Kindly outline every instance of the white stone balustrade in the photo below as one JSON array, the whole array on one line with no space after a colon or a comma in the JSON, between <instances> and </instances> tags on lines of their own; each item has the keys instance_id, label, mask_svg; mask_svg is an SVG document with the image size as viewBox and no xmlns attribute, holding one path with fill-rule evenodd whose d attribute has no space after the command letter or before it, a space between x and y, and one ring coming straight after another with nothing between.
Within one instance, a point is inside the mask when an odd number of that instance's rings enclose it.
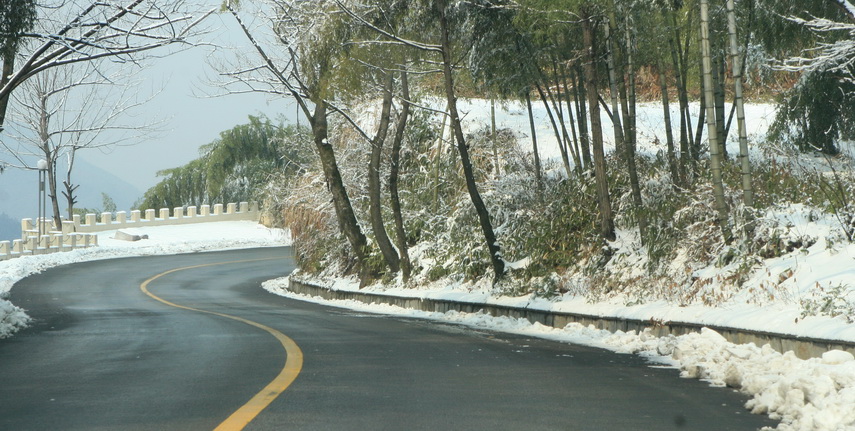
<instances>
[{"instance_id":1,"label":"white stone balustrade","mask_svg":"<svg viewBox=\"0 0 855 431\"><path fill-rule=\"evenodd\" d=\"M215 204L212 209L209 205L202 205L198 210L195 206L174 208L170 218L170 209L166 208L157 211L153 209L146 210L143 219L140 210L130 211L130 219L125 211L114 213L105 212L100 214L100 224L96 214L86 214L82 224L81 217L76 215L70 220L63 221L61 226L55 226L52 219L33 220L24 218L21 222L22 234L20 240L8 241L0 241L0 261L22 256L53 253L98 245L96 232L129 228L224 221L237 221L242 220L257 221L261 218L257 203L239 202L241 203ZM42 229L38 228L40 221Z\"/></svg>"}]
</instances>

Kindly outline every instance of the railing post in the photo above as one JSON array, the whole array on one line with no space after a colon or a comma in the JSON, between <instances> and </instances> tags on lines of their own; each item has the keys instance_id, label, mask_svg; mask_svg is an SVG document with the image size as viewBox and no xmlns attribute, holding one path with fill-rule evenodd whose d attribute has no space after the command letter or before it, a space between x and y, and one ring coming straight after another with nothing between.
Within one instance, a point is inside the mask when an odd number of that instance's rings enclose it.
<instances>
[{"instance_id":1,"label":"railing post","mask_svg":"<svg viewBox=\"0 0 855 431\"><path fill-rule=\"evenodd\" d=\"M21 237L20 237L22 241L26 241L29 236L29 231L35 230L35 227L31 219L27 218L21 220Z\"/></svg>"},{"instance_id":2,"label":"railing post","mask_svg":"<svg viewBox=\"0 0 855 431\"><path fill-rule=\"evenodd\" d=\"M155 219L155 210L153 209L147 209L145 212L145 220L148 222L153 222Z\"/></svg>"},{"instance_id":3,"label":"railing post","mask_svg":"<svg viewBox=\"0 0 855 431\"><path fill-rule=\"evenodd\" d=\"M94 214L86 214L85 217L86 223L84 223L88 226L92 226L93 227L97 224L96 219L96 215Z\"/></svg>"},{"instance_id":4,"label":"railing post","mask_svg":"<svg viewBox=\"0 0 855 431\"><path fill-rule=\"evenodd\" d=\"M206 204L201 206L201 216L206 217L210 215L210 206Z\"/></svg>"},{"instance_id":5,"label":"railing post","mask_svg":"<svg viewBox=\"0 0 855 431\"><path fill-rule=\"evenodd\" d=\"M190 218L195 218L197 215L197 207L195 206L189 206L187 209L187 217Z\"/></svg>"},{"instance_id":6,"label":"railing post","mask_svg":"<svg viewBox=\"0 0 855 431\"><path fill-rule=\"evenodd\" d=\"M169 209L167 208L161 208L159 211L159 218L164 220L168 220L170 218L169 215Z\"/></svg>"},{"instance_id":7,"label":"railing post","mask_svg":"<svg viewBox=\"0 0 855 431\"><path fill-rule=\"evenodd\" d=\"M213 215L215 216L219 216L223 214L223 205L221 204L215 204L214 206Z\"/></svg>"},{"instance_id":8,"label":"railing post","mask_svg":"<svg viewBox=\"0 0 855 431\"><path fill-rule=\"evenodd\" d=\"M131 213L131 222L135 223L139 223L141 216L140 218L141 213L140 210L132 210Z\"/></svg>"}]
</instances>

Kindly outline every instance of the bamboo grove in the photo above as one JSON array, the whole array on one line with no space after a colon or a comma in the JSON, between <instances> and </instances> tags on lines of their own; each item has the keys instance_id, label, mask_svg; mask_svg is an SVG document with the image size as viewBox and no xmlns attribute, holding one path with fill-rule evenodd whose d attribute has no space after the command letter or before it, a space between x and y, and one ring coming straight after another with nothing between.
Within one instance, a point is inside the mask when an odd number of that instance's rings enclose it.
<instances>
[{"instance_id":1,"label":"bamboo grove","mask_svg":"<svg viewBox=\"0 0 855 431\"><path fill-rule=\"evenodd\" d=\"M448 211L470 211L470 226L477 226L482 261L467 260L469 265L487 269L497 284L509 273L508 261L518 259L524 238L511 238L506 208L494 192L496 181L526 172L532 205L552 206L566 203L557 222L595 235L582 234L574 252L560 244L542 245L543 262L554 271L567 266L582 247L607 260L610 241L616 240L616 219L637 233L638 242L654 256L665 229L674 229L677 209L657 211L650 187L651 155L639 155L638 104L660 103L665 131L658 149L669 188L682 196L710 196L707 215L717 228L716 241L726 245L751 239L753 210L758 204L757 178L770 174L767 166L753 172L743 102L749 96L799 105L811 79L852 83L852 60L822 66L815 47L852 38L848 32L821 32L806 21L818 17L850 29L855 22L850 3L844 0L772 0L746 1L724 0L603 1L585 0L414 0L323 0L314 2L275 0L263 6L225 2L222 10L238 22L254 50L239 67L221 71L231 84L294 99L307 123L324 195L303 208L331 206L332 222L315 224L291 201L291 229L302 232L332 230L347 246L328 246L327 253L343 255L342 271L357 273L364 284L380 276L401 273L406 281L414 271L443 271L413 266L408 250L441 222L425 221L442 213L421 194L437 196L445 186L438 180L444 170L456 171L467 207L451 205ZM515 144L503 146L494 122L476 134L466 130L460 101L472 98L492 101L491 107L511 101L525 105L531 128L528 156L512 163ZM544 108L561 157L554 165L540 159L533 106ZM844 91L834 115L835 135L816 149L834 155L837 140L847 138L852 93ZM792 137L815 126L809 116L796 119L779 118L777 124ZM258 16L270 38L246 19L254 12ZM728 154L727 137L738 140L738 153ZM793 57L810 58L802 68L792 66ZM443 143L455 150L441 162ZM549 260L560 248L565 260ZM615 145L612 153L604 143L607 136ZM357 142L348 151L341 141ZM299 181L290 181L292 198ZM563 200L576 193L578 200Z\"/></svg>"}]
</instances>

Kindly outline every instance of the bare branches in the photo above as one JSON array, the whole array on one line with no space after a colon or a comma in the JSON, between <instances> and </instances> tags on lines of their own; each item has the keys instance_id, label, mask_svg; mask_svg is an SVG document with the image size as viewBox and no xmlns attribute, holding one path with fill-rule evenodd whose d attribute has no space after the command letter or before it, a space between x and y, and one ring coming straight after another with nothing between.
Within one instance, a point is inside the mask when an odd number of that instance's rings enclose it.
<instances>
[{"instance_id":1,"label":"bare branches","mask_svg":"<svg viewBox=\"0 0 855 431\"><path fill-rule=\"evenodd\" d=\"M15 109L10 116L10 139L4 142L18 142L14 149L10 143L3 143L4 151L17 159L21 167L27 167L33 157L39 157L55 161L68 152L87 148L91 149L134 144L153 133L161 126L162 122L155 121L144 124L128 123L126 117L135 109L149 101L154 96L141 98L127 72L118 72L109 76L104 76L97 72L94 64L84 67L75 67L50 70L27 81L15 95ZM125 84L120 87L116 82Z\"/></svg>"},{"instance_id":2,"label":"bare branches","mask_svg":"<svg viewBox=\"0 0 855 431\"><path fill-rule=\"evenodd\" d=\"M0 91L0 99L7 97L18 87L32 77L49 69L81 62L93 62L103 58L110 58L118 62L135 62L145 52L171 44L192 44L191 38L199 33L200 23L217 9L197 12L195 18L193 11L187 10L183 1L171 2L156 0L100 0L89 3L63 23L46 19L38 21L39 28L35 31L24 35L25 44L18 51L23 60ZM69 3L66 8L80 6L76 3ZM52 10L51 14L56 14L58 10Z\"/></svg>"},{"instance_id":3,"label":"bare branches","mask_svg":"<svg viewBox=\"0 0 855 431\"><path fill-rule=\"evenodd\" d=\"M244 76L250 76L252 72L266 70L272 74L276 79L297 102L304 114L308 118L312 118L310 107L305 101L307 94L305 91L305 86L300 81L294 67L288 67L293 65L296 60L296 55L291 47L288 48L291 55L291 60L285 68L281 69L277 67L273 60L252 33L235 9L232 7L231 2L226 2L226 8L233 16L251 44L263 61L263 65L251 67L234 72L225 72L224 74L234 78L238 78L237 81L245 84L249 82ZM288 78L292 78L297 81L297 85L294 85ZM261 92L274 92L268 89L262 89ZM249 87L254 90L256 89L250 85Z\"/></svg>"}]
</instances>

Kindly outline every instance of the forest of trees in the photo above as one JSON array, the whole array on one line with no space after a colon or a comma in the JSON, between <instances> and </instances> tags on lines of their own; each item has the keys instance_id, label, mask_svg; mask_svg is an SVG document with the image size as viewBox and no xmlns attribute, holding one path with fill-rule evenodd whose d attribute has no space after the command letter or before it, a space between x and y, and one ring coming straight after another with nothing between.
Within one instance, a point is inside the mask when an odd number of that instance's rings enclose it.
<instances>
[{"instance_id":1,"label":"forest of trees","mask_svg":"<svg viewBox=\"0 0 855 431\"><path fill-rule=\"evenodd\" d=\"M780 172L769 166L751 166L743 105L745 96L778 100L782 107L771 137L786 146L835 156L841 141L852 138L854 7L846 0L679 1L543 0L498 1L388 0L365 2L338 0L308 2L277 0L257 10L226 1L223 8L238 21L256 52L224 73L234 83L295 99L309 123L316 165L286 183L270 188L292 230L303 269L357 273L363 283L400 272L406 281L415 269L430 279L452 273L474 278L490 274L497 283L509 274L507 263L529 258L523 277L541 277L562 270L590 271L610 260L617 227L634 230L639 244L647 249L650 272L675 255L679 243L693 235L697 260L732 259L734 255L770 245L768 239L757 240L754 219L758 209L776 203ZM472 134L464 130L458 104L461 97L524 102L530 112L534 103L545 107L562 156L556 165L540 159L533 123L530 152L518 152L521 142L493 126ZM654 156L637 154L636 109L640 101L661 103L666 130L661 152ZM827 193L821 183L816 190L831 211L847 212L845 193ZM257 13L265 28L250 27L244 16ZM422 267L413 268L408 250L418 248ZM736 135L739 151L728 155L726 139ZM604 136L613 137L615 152L604 150ZM612 124L600 121L604 110Z\"/></svg>"},{"instance_id":2,"label":"forest of trees","mask_svg":"<svg viewBox=\"0 0 855 431\"><path fill-rule=\"evenodd\" d=\"M765 208L786 202L805 202L836 215L849 242L855 229L852 181L847 177L790 169L777 163L759 163L748 153L751 146L794 149L809 157L823 156L833 171L843 142L855 137L855 10L849 0L461 0L269 0L249 3L225 0L219 13L238 24L252 48L217 63L225 93L253 91L294 99L309 127L301 128L250 116L249 123L224 132L189 165L162 172L164 179L145 195L140 207L172 207L224 200L260 199L269 213L291 230L302 270L357 275L364 285L383 278L490 278L500 287L507 278L531 280L531 289L548 295L566 288L566 274L585 274L591 279L615 256L614 241L622 231L644 251L647 276L673 279L673 262L679 254L685 273L696 265L773 255L789 247L758 219ZM464 125L463 98L487 101L493 109L515 102L525 107L531 125L528 137L497 128L494 120L475 131ZM781 106L766 143L748 141L743 102L747 97ZM655 154L638 154L637 110L640 103L660 105L665 129ZM556 160L541 160L533 108L544 109L561 157ZM31 18L2 11L7 51L18 47L10 35L33 25ZM0 93L0 103L25 75L15 74ZM7 24L10 16L21 28Z\"/></svg>"}]
</instances>

